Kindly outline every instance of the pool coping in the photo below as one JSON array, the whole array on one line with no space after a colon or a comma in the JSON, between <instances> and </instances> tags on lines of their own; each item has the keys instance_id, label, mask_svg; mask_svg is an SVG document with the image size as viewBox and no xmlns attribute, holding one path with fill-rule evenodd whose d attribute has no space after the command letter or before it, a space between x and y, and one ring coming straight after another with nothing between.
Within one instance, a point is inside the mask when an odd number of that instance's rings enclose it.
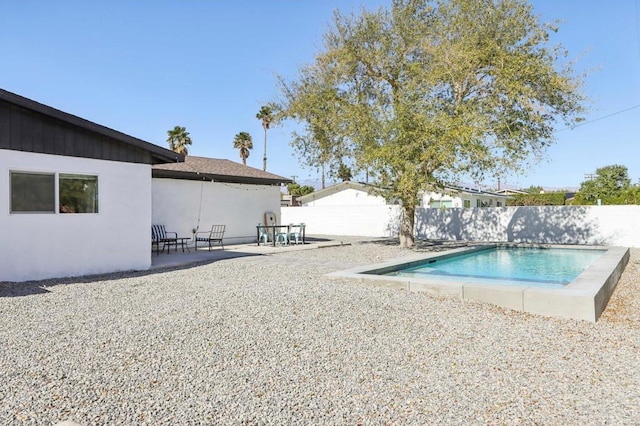
<instances>
[{"instance_id":1,"label":"pool coping","mask_svg":"<svg viewBox=\"0 0 640 426\"><path fill-rule=\"evenodd\" d=\"M457 297L463 300L484 302L511 309L545 316L584 320L595 323L604 310L629 259L630 251L628 247L608 246L589 246L507 243L479 245L397 258L385 262L358 267L326 274L329 278L356 280L371 285L440 295ZM581 273L577 278L562 289L542 288L533 288L524 283L508 286L477 282L472 278L463 278L459 280L443 279L436 276L420 278L396 276L373 275L388 272L400 265L407 267L414 266L427 259L445 258L460 254L506 246L514 247L535 247L589 250L606 250L600 258Z\"/></svg>"}]
</instances>

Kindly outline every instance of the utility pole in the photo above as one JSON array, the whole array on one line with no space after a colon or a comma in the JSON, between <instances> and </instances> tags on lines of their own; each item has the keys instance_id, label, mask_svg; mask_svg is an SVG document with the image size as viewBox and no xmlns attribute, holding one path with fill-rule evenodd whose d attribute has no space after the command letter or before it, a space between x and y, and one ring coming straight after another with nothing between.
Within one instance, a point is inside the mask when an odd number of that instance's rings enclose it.
<instances>
[{"instance_id":1,"label":"utility pole","mask_svg":"<svg viewBox=\"0 0 640 426\"><path fill-rule=\"evenodd\" d=\"M293 182L296 183L296 181L297 175L292 175Z\"/></svg>"}]
</instances>

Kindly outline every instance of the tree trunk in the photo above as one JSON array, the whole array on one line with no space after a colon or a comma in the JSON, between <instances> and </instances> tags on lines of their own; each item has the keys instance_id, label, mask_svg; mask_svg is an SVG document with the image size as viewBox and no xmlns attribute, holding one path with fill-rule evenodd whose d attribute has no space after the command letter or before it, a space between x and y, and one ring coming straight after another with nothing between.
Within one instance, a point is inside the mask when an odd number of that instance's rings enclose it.
<instances>
[{"instance_id":1,"label":"tree trunk","mask_svg":"<svg viewBox=\"0 0 640 426\"><path fill-rule=\"evenodd\" d=\"M322 163L321 170L321 189L325 189L325 165L326 164Z\"/></svg>"},{"instance_id":2,"label":"tree trunk","mask_svg":"<svg viewBox=\"0 0 640 426\"><path fill-rule=\"evenodd\" d=\"M400 238L400 247L410 248L414 246L414 231L415 209L415 205L407 205L407 203L403 203L401 207L401 218L399 238Z\"/></svg>"},{"instance_id":3,"label":"tree trunk","mask_svg":"<svg viewBox=\"0 0 640 426\"><path fill-rule=\"evenodd\" d=\"M266 171L267 159L266 148L267 150L267 130L265 127L264 132L264 146L263 165L263 171Z\"/></svg>"}]
</instances>

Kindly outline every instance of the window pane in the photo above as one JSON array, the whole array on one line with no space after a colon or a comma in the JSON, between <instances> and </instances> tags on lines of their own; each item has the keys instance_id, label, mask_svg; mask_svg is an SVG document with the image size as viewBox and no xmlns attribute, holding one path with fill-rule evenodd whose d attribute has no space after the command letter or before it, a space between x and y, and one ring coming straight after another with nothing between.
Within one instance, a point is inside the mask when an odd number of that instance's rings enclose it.
<instances>
[{"instance_id":1,"label":"window pane","mask_svg":"<svg viewBox=\"0 0 640 426\"><path fill-rule=\"evenodd\" d=\"M98 213L98 176L66 174L59 174L59 209L60 213Z\"/></svg>"},{"instance_id":2,"label":"window pane","mask_svg":"<svg viewBox=\"0 0 640 426\"><path fill-rule=\"evenodd\" d=\"M55 212L55 178L54 174L29 173L21 172L10 172L11 200L10 212Z\"/></svg>"}]
</instances>

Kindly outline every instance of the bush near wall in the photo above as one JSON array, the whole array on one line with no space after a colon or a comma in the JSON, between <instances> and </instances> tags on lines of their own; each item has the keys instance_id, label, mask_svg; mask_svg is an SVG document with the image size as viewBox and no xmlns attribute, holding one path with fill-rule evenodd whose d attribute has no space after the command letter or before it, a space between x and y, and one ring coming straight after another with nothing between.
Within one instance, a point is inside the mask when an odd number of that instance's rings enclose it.
<instances>
[{"instance_id":1,"label":"bush near wall","mask_svg":"<svg viewBox=\"0 0 640 426\"><path fill-rule=\"evenodd\" d=\"M536 194L522 194L512 195L507 201L506 206L557 206L565 204L565 192L550 192L552 193Z\"/></svg>"},{"instance_id":2,"label":"bush near wall","mask_svg":"<svg viewBox=\"0 0 640 426\"><path fill-rule=\"evenodd\" d=\"M640 205L640 186L632 186L615 194L603 194L600 198L602 205ZM573 205L594 205L597 203L592 198L588 199L582 193L578 192L575 197Z\"/></svg>"}]
</instances>

